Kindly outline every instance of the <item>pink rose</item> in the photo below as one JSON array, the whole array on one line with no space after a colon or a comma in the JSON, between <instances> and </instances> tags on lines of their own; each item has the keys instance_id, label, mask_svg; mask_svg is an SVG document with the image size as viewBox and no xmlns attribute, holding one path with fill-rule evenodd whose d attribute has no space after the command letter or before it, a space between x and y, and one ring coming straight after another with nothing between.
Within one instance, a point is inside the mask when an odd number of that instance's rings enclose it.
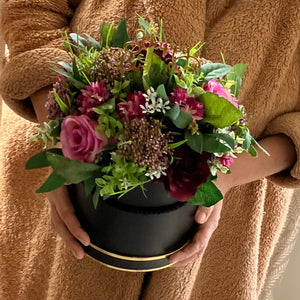
<instances>
[{"instance_id":1,"label":"pink rose","mask_svg":"<svg viewBox=\"0 0 300 300\"><path fill-rule=\"evenodd\" d=\"M237 108L238 108L238 104L236 100L232 97L229 91L230 90L225 89L222 84L214 80L209 80L203 87L205 91L210 92L211 92L218 95L220 97L222 97L226 99Z\"/></svg>"},{"instance_id":2,"label":"pink rose","mask_svg":"<svg viewBox=\"0 0 300 300\"><path fill-rule=\"evenodd\" d=\"M62 151L65 157L83 162L87 162L91 163L95 161L97 154L108 144L108 139L104 132L96 131L97 122L92 120L86 115L74 116L69 115L62 121L60 139L62 146Z\"/></svg>"}]
</instances>

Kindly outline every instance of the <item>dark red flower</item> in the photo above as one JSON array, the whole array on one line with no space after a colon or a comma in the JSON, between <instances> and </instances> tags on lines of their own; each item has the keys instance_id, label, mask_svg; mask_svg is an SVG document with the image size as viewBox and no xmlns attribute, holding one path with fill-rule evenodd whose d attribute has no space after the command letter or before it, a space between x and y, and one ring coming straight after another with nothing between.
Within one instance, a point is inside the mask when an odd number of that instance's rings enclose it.
<instances>
[{"instance_id":1,"label":"dark red flower","mask_svg":"<svg viewBox=\"0 0 300 300\"><path fill-rule=\"evenodd\" d=\"M119 109L119 116L122 121L123 121L127 120L125 119L132 120L136 118L143 118L147 115L144 114L140 105L145 105L145 97L144 97L142 92L140 91L134 91L134 93L133 94L129 93L127 95L127 101L123 101L117 104L117 105Z\"/></svg>"},{"instance_id":2,"label":"dark red flower","mask_svg":"<svg viewBox=\"0 0 300 300\"><path fill-rule=\"evenodd\" d=\"M179 158L174 160L173 164L168 168L166 177L164 177L164 182L165 188L169 193L171 197L179 201L184 202L190 200L195 194L199 186L207 182L210 175L210 170L207 162L211 155L208 153L204 152L200 154L190 149L187 145L177 147L174 153L174 157Z\"/></svg>"}]
</instances>

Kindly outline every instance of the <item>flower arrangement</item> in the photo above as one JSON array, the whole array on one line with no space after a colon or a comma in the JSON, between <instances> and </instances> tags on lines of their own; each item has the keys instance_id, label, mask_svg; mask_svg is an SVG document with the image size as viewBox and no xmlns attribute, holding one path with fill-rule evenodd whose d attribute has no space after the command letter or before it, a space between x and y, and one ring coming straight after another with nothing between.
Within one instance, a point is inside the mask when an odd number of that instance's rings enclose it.
<instances>
[{"instance_id":1,"label":"flower arrangement","mask_svg":"<svg viewBox=\"0 0 300 300\"><path fill-rule=\"evenodd\" d=\"M32 139L44 141L46 146L51 143L53 147L37 154L26 163L28 169L52 166L53 172L37 192L48 192L68 183L76 183L84 182L86 194L94 192L93 203L97 206L99 195L105 199L114 195L121 196L137 187L144 189L144 184L148 182L160 181L172 198L198 205L210 206L222 199L222 195L213 182L216 178L217 171L228 173L237 153L246 151L253 156L257 155L254 146L257 142L250 135L243 106L238 103L237 99L246 65L238 64L232 67L224 63L213 63L196 55L203 45L199 43L190 49L180 49L165 42L161 22L160 26L139 17L140 28L133 40L129 40L125 20L121 21L116 28L111 24L103 23L100 32L100 43L85 33L85 37L73 33L65 36L65 45L73 63L59 62L62 69L54 69L59 75L46 104L49 120ZM52 148L60 142L61 147Z\"/></svg>"}]
</instances>

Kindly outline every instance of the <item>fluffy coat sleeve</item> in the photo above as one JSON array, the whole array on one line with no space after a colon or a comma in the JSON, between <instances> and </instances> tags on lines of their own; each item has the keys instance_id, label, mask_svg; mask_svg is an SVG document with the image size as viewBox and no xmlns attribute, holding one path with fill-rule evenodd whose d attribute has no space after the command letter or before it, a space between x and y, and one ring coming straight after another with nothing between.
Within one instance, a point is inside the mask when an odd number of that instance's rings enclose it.
<instances>
[{"instance_id":1,"label":"fluffy coat sleeve","mask_svg":"<svg viewBox=\"0 0 300 300\"><path fill-rule=\"evenodd\" d=\"M69 57L62 44L62 34L69 29L69 23L73 15L75 9L79 2L64 0L57 1L53 0L8 0L3 4L2 15L2 33L9 50L9 57L2 71L0 82L0 91L2 96L5 101L15 112L32 121L35 121L35 115L30 101L29 96L40 89L55 82L57 76L51 69L60 60L68 61Z\"/></svg>"}]
</instances>

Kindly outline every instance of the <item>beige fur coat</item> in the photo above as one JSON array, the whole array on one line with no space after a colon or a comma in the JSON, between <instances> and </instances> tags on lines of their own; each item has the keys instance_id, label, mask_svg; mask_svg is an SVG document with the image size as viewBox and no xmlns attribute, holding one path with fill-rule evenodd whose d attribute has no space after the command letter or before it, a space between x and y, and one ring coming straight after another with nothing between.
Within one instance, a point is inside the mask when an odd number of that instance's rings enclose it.
<instances>
[{"instance_id":1,"label":"beige fur coat","mask_svg":"<svg viewBox=\"0 0 300 300\"><path fill-rule=\"evenodd\" d=\"M123 272L109 269L87 258L77 262L65 249L59 238L52 232L46 198L33 192L46 179L43 171L25 171L24 166L26 160L40 148L27 140L35 128L35 118L29 98L30 94L56 81L56 75L49 69L58 62L66 59L67 55L61 45L61 30L81 31L97 37L100 23L127 17L132 30L137 26L135 12L154 20L163 17L165 32L170 42L185 46L193 45L200 40L207 42L201 55L214 61L220 61L220 51L222 51L228 64L241 62L249 64L239 100L246 108L250 121L250 130L255 138L280 133L288 135L294 143L299 156L300 150L300 10L299 0L209 0L85 0L81 1L53 0L9 0L4 3L2 30L10 51L10 57L3 70L0 82L1 94L7 105L3 107L0 136L0 299L41 300L45 299L79 300L84 299L111 300L140 300L144 274ZM300 159L291 169L271 177L231 189L226 196L220 224L211 240L202 262L197 261L182 269L170 269L154 272L143 289L143 300L256 300L261 290L272 253L286 217L292 192L291 188L300 187ZM19 117L14 112L26 118Z\"/></svg>"}]
</instances>

